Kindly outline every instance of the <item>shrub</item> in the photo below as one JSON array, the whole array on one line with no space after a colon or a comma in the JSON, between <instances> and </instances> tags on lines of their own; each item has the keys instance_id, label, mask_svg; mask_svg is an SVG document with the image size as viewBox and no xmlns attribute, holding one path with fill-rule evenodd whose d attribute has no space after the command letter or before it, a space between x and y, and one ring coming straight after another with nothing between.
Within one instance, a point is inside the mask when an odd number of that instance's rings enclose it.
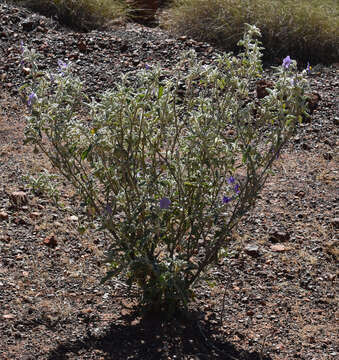
<instances>
[{"instance_id":1,"label":"shrub","mask_svg":"<svg viewBox=\"0 0 339 360\"><path fill-rule=\"evenodd\" d=\"M61 24L84 31L90 30L103 27L108 21L120 18L125 18L127 15L127 4L122 0L9 0L10 2L25 6L46 16L56 16Z\"/></svg>"},{"instance_id":2,"label":"shrub","mask_svg":"<svg viewBox=\"0 0 339 360\"><path fill-rule=\"evenodd\" d=\"M32 143L47 156L60 173L72 183L94 217L93 221L100 220L103 230L110 234L112 241L106 261L110 269L103 281L122 273L130 284L138 284L142 291L141 303L148 309L173 311L179 306L186 306L193 297L194 284L208 274L208 270L225 251L228 240L239 221L254 205L257 197L265 182L273 162L294 131L305 110L306 71L297 73L296 62L287 57L277 71L275 85L265 98L255 101L251 98L249 89L262 73L260 44L254 37L260 34L256 26L249 26L241 43L245 50L237 57L226 53L211 65L203 65L192 52L185 54L172 73L156 68L148 68L138 73L137 78L126 74L114 90L107 91L91 101L83 94L81 82L72 76L71 67L59 60L59 72L55 74L37 74L37 66L32 66L33 83L20 90L28 95L30 114L27 118L26 142ZM36 59L37 54L24 48L24 60Z\"/></svg>"},{"instance_id":3,"label":"shrub","mask_svg":"<svg viewBox=\"0 0 339 360\"><path fill-rule=\"evenodd\" d=\"M337 61L339 54L339 11L338 2L334 0L302 0L298 1L288 0L188 0L177 0L168 18L166 27L177 34L190 36L201 41L206 41L218 46L227 51L234 51L237 43L241 37L246 23L254 24L260 28L262 33L262 41L265 48L265 57L270 60L278 57L282 58L287 53L305 62L310 61L328 63Z\"/></svg>"}]
</instances>

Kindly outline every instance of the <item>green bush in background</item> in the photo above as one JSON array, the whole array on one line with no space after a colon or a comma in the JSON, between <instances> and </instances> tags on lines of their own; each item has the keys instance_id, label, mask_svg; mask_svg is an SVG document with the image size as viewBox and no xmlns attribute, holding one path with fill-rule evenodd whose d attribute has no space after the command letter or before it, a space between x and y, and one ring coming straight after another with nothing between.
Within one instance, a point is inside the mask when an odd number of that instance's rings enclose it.
<instances>
[{"instance_id":1,"label":"green bush in background","mask_svg":"<svg viewBox=\"0 0 339 360\"><path fill-rule=\"evenodd\" d=\"M265 49L265 55L266 59L283 58L288 54L302 61L315 63L319 62L328 63L338 61L339 57L339 4L337 0L210 0L177 0L167 20L167 27L173 32L186 35L202 41L206 41L216 45L227 51L233 51L242 35L246 23L254 24L260 28L262 33L262 42Z\"/></svg>"},{"instance_id":2,"label":"green bush in background","mask_svg":"<svg viewBox=\"0 0 339 360\"><path fill-rule=\"evenodd\" d=\"M128 11L128 6L124 0L9 0L9 2L24 6L32 10L47 16L56 16L61 24L65 25L78 30L86 31L103 27L111 20L122 18L122 19L126 18Z\"/></svg>"}]
</instances>

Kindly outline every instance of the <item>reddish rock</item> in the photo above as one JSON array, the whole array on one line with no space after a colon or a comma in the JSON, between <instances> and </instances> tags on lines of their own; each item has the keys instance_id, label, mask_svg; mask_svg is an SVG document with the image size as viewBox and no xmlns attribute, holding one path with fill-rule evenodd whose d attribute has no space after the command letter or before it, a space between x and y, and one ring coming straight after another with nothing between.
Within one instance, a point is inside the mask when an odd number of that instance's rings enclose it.
<instances>
[{"instance_id":1,"label":"reddish rock","mask_svg":"<svg viewBox=\"0 0 339 360\"><path fill-rule=\"evenodd\" d=\"M310 115L313 114L314 110L316 110L318 107L319 102L321 99L320 95L317 93L313 93L311 94L305 94L307 98L307 104Z\"/></svg>"},{"instance_id":2,"label":"reddish rock","mask_svg":"<svg viewBox=\"0 0 339 360\"><path fill-rule=\"evenodd\" d=\"M320 95L317 93L306 93L305 96L306 96L306 100L308 115L304 115L303 118L303 122L306 123L310 123L311 121L311 116L313 113L318 107L319 102L321 99Z\"/></svg>"},{"instance_id":3,"label":"reddish rock","mask_svg":"<svg viewBox=\"0 0 339 360\"><path fill-rule=\"evenodd\" d=\"M39 212L33 212L29 214L29 217L32 219L36 219L40 217L41 215L41 213Z\"/></svg>"},{"instance_id":4,"label":"reddish rock","mask_svg":"<svg viewBox=\"0 0 339 360\"><path fill-rule=\"evenodd\" d=\"M13 220L15 224L19 225L23 225L27 224L27 222L25 218L19 217L15 217L17 218L13 218L15 219Z\"/></svg>"},{"instance_id":5,"label":"reddish rock","mask_svg":"<svg viewBox=\"0 0 339 360\"><path fill-rule=\"evenodd\" d=\"M271 251L278 252L282 252L290 250L283 245L281 244L275 244L271 246Z\"/></svg>"},{"instance_id":6,"label":"reddish rock","mask_svg":"<svg viewBox=\"0 0 339 360\"><path fill-rule=\"evenodd\" d=\"M9 216L8 215L5 211L0 211L0 220L7 220Z\"/></svg>"},{"instance_id":7,"label":"reddish rock","mask_svg":"<svg viewBox=\"0 0 339 360\"><path fill-rule=\"evenodd\" d=\"M332 224L334 228L338 229L339 227L339 218L337 217L338 218L334 218L331 220L331 224Z\"/></svg>"},{"instance_id":8,"label":"reddish rock","mask_svg":"<svg viewBox=\"0 0 339 360\"><path fill-rule=\"evenodd\" d=\"M49 236L48 236L44 239L43 244L49 247L54 248L57 246L57 241L54 234L53 234Z\"/></svg>"},{"instance_id":9,"label":"reddish rock","mask_svg":"<svg viewBox=\"0 0 339 360\"><path fill-rule=\"evenodd\" d=\"M86 52L88 51L86 43L82 40L79 40L77 44L77 46L80 52L84 53L88 53Z\"/></svg>"},{"instance_id":10,"label":"reddish rock","mask_svg":"<svg viewBox=\"0 0 339 360\"><path fill-rule=\"evenodd\" d=\"M257 98L260 99L261 99L268 95L268 91L266 89L268 88L273 89L274 87L274 83L273 81L262 79L264 80L259 80L256 84L256 88Z\"/></svg>"}]
</instances>

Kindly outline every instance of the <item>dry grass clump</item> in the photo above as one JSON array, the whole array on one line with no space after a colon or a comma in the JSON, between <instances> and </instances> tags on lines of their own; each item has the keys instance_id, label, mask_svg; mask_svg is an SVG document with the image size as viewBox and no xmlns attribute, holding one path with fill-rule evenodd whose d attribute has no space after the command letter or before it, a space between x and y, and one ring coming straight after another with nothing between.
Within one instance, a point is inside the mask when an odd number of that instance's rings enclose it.
<instances>
[{"instance_id":1,"label":"dry grass clump","mask_svg":"<svg viewBox=\"0 0 339 360\"><path fill-rule=\"evenodd\" d=\"M244 30L244 23L256 24L262 31L262 42L266 50L265 57L270 58L281 58L288 55L303 61L330 63L339 60L339 6L337 0L206 0L176 0L165 25L173 32L189 36L201 41L206 41L216 45L227 51L237 50L236 44Z\"/></svg>"},{"instance_id":2,"label":"dry grass clump","mask_svg":"<svg viewBox=\"0 0 339 360\"><path fill-rule=\"evenodd\" d=\"M103 27L108 21L119 19L125 19L127 16L128 6L124 0L8 0L9 2L24 6L32 10L47 16L57 16L59 22L62 24L78 30L86 31Z\"/></svg>"}]
</instances>

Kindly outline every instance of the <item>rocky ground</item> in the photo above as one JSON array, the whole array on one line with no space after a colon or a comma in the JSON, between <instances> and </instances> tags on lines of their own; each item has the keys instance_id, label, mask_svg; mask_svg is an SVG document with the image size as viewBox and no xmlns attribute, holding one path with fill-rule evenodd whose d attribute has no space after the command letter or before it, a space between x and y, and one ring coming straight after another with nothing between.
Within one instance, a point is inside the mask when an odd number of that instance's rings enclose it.
<instances>
[{"instance_id":1,"label":"rocky ground","mask_svg":"<svg viewBox=\"0 0 339 360\"><path fill-rule=\"evenodd\" d=\"M100 263L109 241L103 234L91 230L80 236L77 230L78 223L84 215L72 189L66 186L61 191L60 200L64 207L57 206L43 194L36 194L31 190L26 175L52 169L46 159L23 143L24 117L27 111L18 94L18 87L27 80L29 70L20 65L20 41L37 50L41 56L41 68L56 68L58 59L72 62L75 70L85 83L87 92L92 95L113 86L121 74L158 63L170 70L184 51L194 48L199 57L208 63L214 60L218 51L209 45L184 38L174 38L157 28L151 29L133 24L115 26L105 32L77 33L62 27L55 21L6 4L0 4L0 294L0 359L9 359L280 359L322 360L338 358L338 314L337 301L339 241L338 182L338 66L314 66L309 78L313 91L319 93L322 99L310 122L304 124L274 165L275 175L269 179L254 210L239 228L229 248L230 256L212 271L217 286L198 285L196 302L192 306L192 320L178 319L171 321L139 317L133 295L136 289L128 291L121 278L99 286L99 281L105 270Z\"/></svg>"}]
</instances>

